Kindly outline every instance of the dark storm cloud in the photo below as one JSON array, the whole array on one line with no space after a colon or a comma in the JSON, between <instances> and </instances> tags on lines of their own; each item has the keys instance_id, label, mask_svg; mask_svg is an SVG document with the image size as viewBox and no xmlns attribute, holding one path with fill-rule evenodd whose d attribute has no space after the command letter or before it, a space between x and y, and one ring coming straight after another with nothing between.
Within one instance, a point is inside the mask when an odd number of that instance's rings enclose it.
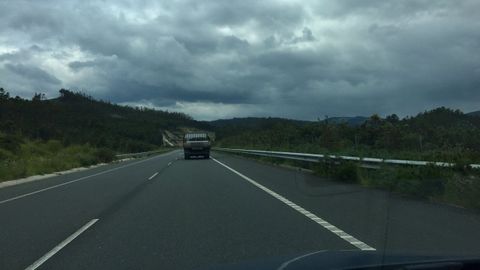
<instances>
[{"instance_id":1,"label":"dark storm cloud","mask_svg":"<svg viewBox=\"0 0 480 270\"><path fill-rule=\"evenodd\" d=\"M61 84L61 81L54 76L39 68L35 67L27 66L20 64L11 64L7 63L9 64L5 64L6 69L16 74L25 78L25 79L41 83L56 84L56 85Z\"/></svg>"},{"instance_id":2,"label":"dark storm cloud","mask_svg":"<svg viewBox=\"0 0 480 270\"><path fill-rule=\"evenodd\" d=\"M153 105L160 106L168 106L173 105L179 100L189 102L215 102L230 103L234 104L239 103L251 103L255 101L249 99L249 95L241 91L222 92L184 89L177 85L167 85L157 86L147 85L140 82L124 81L120 80L115 80L115 83L111 85L111 88L116 90L116 96L106 95L102 98L121 103L127 103L133 100L150 100ZM142 89L142 91L136 91L136 89Z\"/></svg>"},{"instance_id":3,"label":"dark storm cloud","mask_svg":"<svg viewBox=\"0 0 480 270\"><path fill-rule=\"evenodd\" d=\"M87 89L91 95L116 102L154 106L165 109L192 112L194 117L205 119L229 116L266 115L311 119L324 115L361 115L398 113L404 115L439 106L450 106L468 111L480 108L480 23L477 18L480 7L480 2L474 0L450 1L446 0L434 1L419 0L397 1L372 0L312 1L179 1L162 3L158 1L58 1L4 1L0 3L0 72L9 76L1 78L2 87L21 93L35 92L37 86ZM225 115L214 108L223 108Z\"/></svg>"}]
</instances>

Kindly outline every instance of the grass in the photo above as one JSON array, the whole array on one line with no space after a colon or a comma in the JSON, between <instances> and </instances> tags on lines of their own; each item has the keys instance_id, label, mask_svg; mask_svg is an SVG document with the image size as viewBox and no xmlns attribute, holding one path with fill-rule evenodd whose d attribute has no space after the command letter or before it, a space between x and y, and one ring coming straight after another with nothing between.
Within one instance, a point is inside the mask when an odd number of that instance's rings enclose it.
<instances>
[{"instance_id":1,"label":"grass","mask_svg":"<svg viewBox=\"0 0 480 270\"><path fill-rule=\"evenodd\" d=\"M16 138L10 138L6 135L0 134L0 181L16 179L34 175L44 174L71 169L72 168L88 166L100 163L113 161L115 157L114 152L106 148L94 148L87 144L81 145L74 145L64 146L60 141L52 140L45 142L39 141L23 140Z\"/></svg>"},{"instance_id":2,"label":"grass","mask_svg":"<svg viewBox=\"0 0 480 270\"><path fill-rule=\"evenodd\" d=\"M116 159L115 152L107 148L97 148L87 144L65 145L61 142L57 140L42 141L25 139L17 135L6 135L0 132L0 182L3 181L17 179L35 175L45 174L72 169L73 168L84 167L102 163L108 163ZM166 152L172 150L169 148L163 148L154 154Z\"/></svg>"},{"instance_id":3,"label":"grass","mask_svg":"<svg viewBox=\"0 0 480 270\"><path fill-rule=\"evenodd\" d=\"M480 172L477 170L470 170L463 168L442 168L430 166L421 166L417 167L384 167L377 171L369 170L360 170L360 184L368 187L379 188L411 197L425 199L436 202L446 203L468 208L480 210Z\"/></svg>"}]
</instances>

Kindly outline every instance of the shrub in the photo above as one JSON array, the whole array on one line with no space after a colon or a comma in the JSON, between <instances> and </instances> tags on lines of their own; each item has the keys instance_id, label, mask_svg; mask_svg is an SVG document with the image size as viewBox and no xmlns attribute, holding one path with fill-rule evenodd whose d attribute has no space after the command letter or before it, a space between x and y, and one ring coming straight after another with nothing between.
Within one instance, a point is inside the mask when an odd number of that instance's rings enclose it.
<instances>
[{"instance_id":1,"label":"shrub","mask_svg":"<svg viewBox=\"0 0 480 270\"><path fill-rule=\"evenodd\" d=\"M340 164L336 167L335 167L333 171L334 175L334 178L340 181L345 182L354 183L359 182L360 178L359 173L359 168L357 164L352 162L346 162Z\"/></svg>"},{"instance_id":2,"label":"shrub","mask_svg":"<svg viewBox=\"0 0 480 270\"><path fill-rule=\"evenodd\" d=\"M21 178L27 176L27 172L25 164L25 162L19 161L4 161L0 162L0 181L3 180Z\"/></svg>"},{"instance_id":3,"label":"shrub","mask_svg":"<svg viewBox=\"0 0 480 270\"><path fill-rule=\"evenodd\" d=\"M8 145L5 147L16 151L14 152L0 147L0 181L20 178L32 175L50 173L57 171L65 170L81 166L89 166L101 162L111 162L114 158L114 152L107 148L95 149L88 144L82 145L74 145L64 146L60 141L54 140L50 140L47 142L26 140L22 142L13 136L4 135L0 133L1 142L0 146Z\"/></svg>"},{"instance_id":4,"label":"shrub","mask_svg":"<svg viewBox=\"0 0 480 270\"><path fill-rule=\"evenodd\" d=\"M352 183L359 182L361 178L360 175L359 167L357 163L349 162L345 162L336 164L336 162L330 159L325 159L324 161L317 164L314 168L315 173L322 176L334 179L339 181Z\"/></svg>"},{"instance_id":5,"label":"shrub","mask_svg":"<svg viewBox=\"0 0 480 270\"><path fill-rule=\"evenodd\" d=\"M50 152L55 153L60 151L63 147L63 143L57 140L49 140L46 145L47 150Z\"/></svg>"},{"instance_id":6,"label":"shrub","mask_svg":"<svg viewBox=\"0 0 480 270\"><path fill-rule=\"evenodd\" d=\"M432 166L404 167L385 166L377 170L371 170L363 172L362 183L363 184L370 187L379 188L406 195L421 198L438 198L444 193L446 181L450 175L449 169L441 168Z\"/></svg>"},{"instance_id":7,"label":"shrub","mask_svg":"<svg viewBox=\"0 0 480 270\"><path fill-rule=\"evenodd\" d=\"M442 199L447 202L459 205L476 209L480 209L480 178L477 176L466 176L458 173L449 178L447 182L446 182L444 195Z\"/></svg>"},{"instance_id":8,"label":"shrub","mask_svg":"<svg viewBox=\"0 0 480 270\"><path fill-rule=\"evenodd\" d=\"M14 135L6 135L0 134L0 148L2 148L11 152L15 153L19 151L21 146L21 144L23 141L21 137Z\"/></svg>"},{"instance_id":9,"label":"shrub","mask_svg":"<svg viewBox=\"0 0 480 270\"><path fill-rule=\"evenodd\" d=\"M369 187L378 188L387 190L392 191L394 190L397 183L397 173L395 168L387 166L383 166L378 170L362 170L362 184Z\"/></svg>"},{"instance_id":10,"label":"shrub","mask_svg":"<svg viewBox=\"0 0 480 270\"><path fill-rule=\"evenodd\" d=\"M11 152L0 148L0 161L3 161L13 158L14 155Z\"/></svg>"},{"instance_id":11,"label":"shrub","mask_svg":"<svg viewBox=\"0 0 480 270\"><path fill-rule=\"evenodd\" d=\"M98 161L100 162L107 163L113 161L115 157L115 153L111 150L107 148L103 147L101 148L96 150L95 155Z\"/></svg>"}]
</instances>

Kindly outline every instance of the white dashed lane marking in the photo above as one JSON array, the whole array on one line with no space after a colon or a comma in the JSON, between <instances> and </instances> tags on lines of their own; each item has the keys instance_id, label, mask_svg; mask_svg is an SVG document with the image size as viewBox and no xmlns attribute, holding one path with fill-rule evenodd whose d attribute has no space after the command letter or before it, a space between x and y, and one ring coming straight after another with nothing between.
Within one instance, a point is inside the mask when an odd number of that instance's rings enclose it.
<instances>
[{"instance_id":1,"label":"white dashed lane marking","mask_svg":"<svg viewBox=\"0 0 480 270\"><path fill-rule=\"evenodd\" d=\"M150 180L151 180L159 174L157 171L156 173L155 173L151 176L147 179Z\"/></svg>"},{"instance_id":2,"label":"white dashed lane marking","mask_svg":"<svg viewBox=\"0 0 480 270\"><path fill-rule=\"evenodd\" d=\"M74 233L67 238L52 249L43 256L33 263L33 264L26 268L26 270L35 270L66 246L81 234L89 228L99 220L97 219L93 219L87 223Z\"/></svg>"},{"instance_id":3,"label":"white dashed lane marking","mask_svg":"<svg viewBox=\"0 0 480 270\"><path fill-rule=\"evenodd\" d=\"M117 167L103 171L90 175L86 176L73 180L62 183L45 188L31 192L20 195L7 199L0 201L0 204L2 204L17 200L26 197L43 192L54 189L74 183L95 177L96 176L102 175L128 167L142 163L163 156L172 154L170 153L162 155L161 155L131 163L127 164L123 166Z\"/></svg>"}]
</instances>

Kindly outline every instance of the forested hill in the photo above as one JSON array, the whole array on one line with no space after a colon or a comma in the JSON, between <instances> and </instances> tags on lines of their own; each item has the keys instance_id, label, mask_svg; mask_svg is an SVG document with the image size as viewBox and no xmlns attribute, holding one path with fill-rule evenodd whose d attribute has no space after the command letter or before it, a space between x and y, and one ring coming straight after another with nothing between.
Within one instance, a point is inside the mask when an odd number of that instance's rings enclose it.
<instances>
[{"instance_id":1,"label":"forested hill","mask_svg":"<svg viewBox=\"0 0 480 270\"><path fill-rule=\"evenodd\" d=\"M350 125L346 122L340 123L325 120L303 124L299 124L291 121L271 121L268 128L241 128L225 125L217 128L217 145L224 147L237 147L272 150L286 150L319 153L334 153L353 154L363 156L372 156L414 159L447 160L468 159L477 163L480 162L480 117L462 113L463 112L442 107L421 113L416 116L400 119L395 114L382 118L375 114L359 125Z\"/></svg>"},{"instance_id":2,"label":"forested hill","mask_svg":"<svg viewBox=\"0 0 480 270\"><path fill-rule=\"evenodd\" d=\"M44 141L53 140L60 140L64 145L75 144L88 144L94 147L104 147L121 152L134 152L150 150L162 145L162 130L174 130L183 127L205 129L208 125L195 121L190 117L182 113L160 111L151 109L122 106L94 99L84 94L62 89L58 98L46 100L40 93L36 95L30 100L10 97L6 90L0 89L0 133L9 134L20 138L37 139Z\"/></svg>"},{"instance_id":3,"label":"forested hill","mask_svg":"<svg viewBox=\"0 0 480 270\"><path fill-rule=\"evenodd\" d=\"M297 120L291 119L272 117L263 118L261 117L247 117L243 118L221 119L218 120L210 121L209 124L215 127L234 126L241 128L261 128L270 127L275 124L280 123L292 123L301 125L306 124L311 122L309 121Z\"/></svg>"},{"instance_id":4,"label":"forested hill","mask_svg":"<svg viewBox=\"0 0 480 270\"><path fill-rule=\"evenodd\" d=\"M473 111L475 112L471 112L466 115L474 116L479 117L480 117L480 111Z\"/></svg>"},{"instance_id":5,"label":"forested hill","mask_svg":"<svg viewBox=\"0 0 480 270\"><path fill-rule=\"evenodd\" d=\"M223 137L223 138L236 135L246 130L255 131L268 130L272 128L277 125L282 124L298 126L303 126L312 122L306 121L289 119L272 117L246 117L242 118L222 119L206 122L213 128L216 133L216 137Z\"/></svg>"},{"instance_id":6,"label":"forested hill","mask_svg":"<svg viewBox=\"0 0 480 270\"><path fill-rule=\"evenodd\" d=\"M6 91L0 88L0 138L8 138L8 144L17 139L39 140L46 142L52 140L60 141L64 146L86 144L96 148L106 148L119 152L131 152L146 151L162 145L162 134L163 130L198 129L215 131L219 146L288 150L311 152L321 152L348 153L362 155L384 155L394 157L403 157L450 158L454 156L463 156L480 160L480 117L475 113L465 114L459 111L442 107L400 120L395 114L382 119L376 115L369 118L357 117L336 121L332 118L325 120L312 122L279 118L238 118L205 122L199 122L182 113L161 111L143 108L134 108L97 100L84 94L62 89L58 98L46 100L41 94L36 95L30 100L10 96ZM352 125L350 119L359 120Z\"/></svg>"}]
</instances>

